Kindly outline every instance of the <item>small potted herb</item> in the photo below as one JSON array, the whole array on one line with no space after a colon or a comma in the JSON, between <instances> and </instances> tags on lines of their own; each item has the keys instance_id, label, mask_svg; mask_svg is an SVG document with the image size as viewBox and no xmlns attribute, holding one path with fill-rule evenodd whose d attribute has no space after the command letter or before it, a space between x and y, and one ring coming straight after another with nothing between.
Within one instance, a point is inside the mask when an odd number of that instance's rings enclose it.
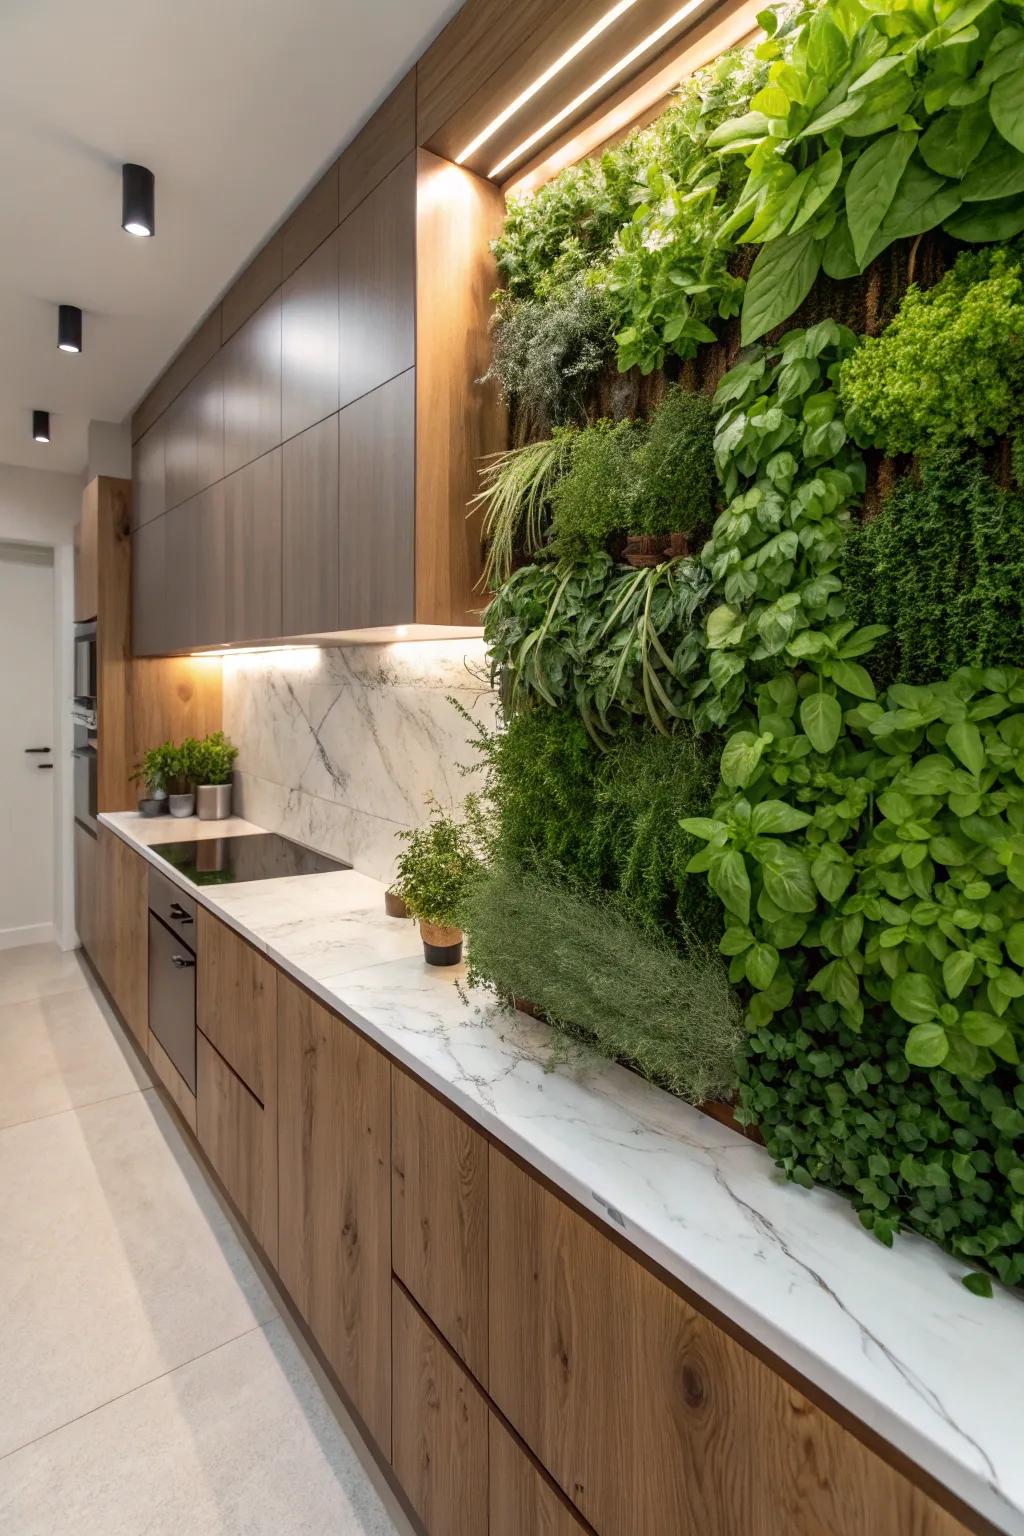
<instances>
[{"instance_id":1,"label":"small potted herb","mask_svg":"<svg viewBox=\"0 0 1024 1536\"><path fill-rule=\"evenodd\" d=\"M418 919L427 964L441 966L458 964L461 960L463 935L459 922L460 908L470 879L479 868L470 828L447 815L435 804L431 811L431 818L425 826L400 834L407 845L399 858L394 889L404 901L410 915Z\"/></svg>"},{"instance_id":2,"label":"small potted herb","mask_svg":"<svg viewBox=\"0 0 1024 1536\"><path fill-rule=\"evenodd\" d=\"M194 777L195 754L198 744L194 738L188 737L177 748L169 745L168 774L169 807L171 815L180 818L193 816L195 810Z\"/></svg>"},{"instance_id":3,"label":"small potted herb","mask_svg":"<svg viewBox=\"0 0 1024 1536\"><path fill-rule=\"evenodd\" d=\"M199 819L212 820L227 818L231 813L233 765L239 751L219 729L195 744L191 765L192 779L196 794L197 812Z\"/></svg>"},{"instance_id":4,"label":"small potted herb","mask_svg":"<svg viewBox=\"0 0 1024 1536\"><path fill-rule=\"evenodd\" d=\"M151 817L166 812L168 805L168 786L176 771L176 750L169 741L159 746L148 750L132 774L133 780L145 785L149 793L139 798L138 809L143 816Z\"/></svg>"}]
</instances>

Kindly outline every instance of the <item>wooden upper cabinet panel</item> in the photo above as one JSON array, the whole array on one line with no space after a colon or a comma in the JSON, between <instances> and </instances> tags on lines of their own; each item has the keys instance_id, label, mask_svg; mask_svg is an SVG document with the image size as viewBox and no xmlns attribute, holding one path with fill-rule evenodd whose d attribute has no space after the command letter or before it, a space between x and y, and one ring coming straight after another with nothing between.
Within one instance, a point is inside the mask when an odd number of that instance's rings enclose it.
<instances>
[{"instance_id":1,"label":"wooden upper cabinet panel","mask_svg":"<svg viewBox=\"0 0 1024 1536\"><path fill-rule=\"evenodd\" d=\"M478 1380L486 1387L488 1274L487 1255L487 1141L406 1073L396 1068L392 1071L392 1238L394 1271Z\"/></svg>"},{"instance_id":2,"label":"wooden upper cabinet panel","mask_svg":"<svg viewBox=\"0 0 1024 1536\"><path fill-rule=\"evenodd\" d=\"M164 589L161 600L164 609L163 630L163 649L168 652L187 651L194 643L197 624L197 519L199 498L192 498L169 510L162 520L164 531Z\"/></svg>"},{"instance_id":3,"label":"wooden upper cabinet panel","mask_svg":"<svg viewBox=\"0 0 1024 1536\"><path fill-rule=\"evenodd\" d=\"M339 224L338 162L334 162L289 217L281 230L282 252L282 274L285 279L318 247Z\"/></svg>"},{"instance_id":4,"label":"wooden upper cabinet panel","mask_svg":"<svg viewBox=\"0 0 1024 1536\"><path fill-rule=\"evenodd\" d=\"M224 483L226 612L227 638L232 641L271 639L281 637L281 509L282 505L281 448L277 448L227 477Z\"/></svg>"},{"instance_id":5,"label":"wooden upper cabinet panel","mask_svg":"<svg viewBox=\"0 0 1024 1536\"><path fill-rule=\"evenodd\" d=\"M415 369L411 369L344 409L339 416L339 588L340 626L343 630L414 622L415 612L415 406L416 402Z\"/></svg>"},{"instance_id":6,"label":"wooden upper cabinet panel","mask_svg":"<svg viewBox=\"0 0 1024 1536\"><path fill-rule=\"evenodd\" d=\"M194 380L182 392L170 406L162 419L165 449L165 498L168 509L177 506L195 494L198 489L198 412L199 394Z\"/></svg>"},{"instance_id":7,"label":"wooden upper cabinet panel","mask_svg":"<svg viewBox=\"0 0 1024 1536\"><path fill-rule=\"evenodd\" d=\"M256 312L279 286L283 276L283 234L278 230L256 254L221 301L221 342L227 342L247 319Z\"/></svg>"},{"instance_id":8,"label":"wooden upper cabinet panel","mask_svg":"<svg viewBox=\"0 0 1024 1536\"><path fill-rule=\"evenodd\" d=\"M786 1381L493 1147L490 1156L490 1393L499 1408L601 1536L627 1531L636 1536L732 1536L744 1530L763 1536L908 1536L967 1536L959 1523Z\"/></svg>"},{"instance_id":9,"label":"wooden upper cabinet panel","mask_svg":"<svg viewBox=\"0 0 1024 1536\"><path fill-rule=\"evenodd\" d=\"M76 622L96 618L98 611L99 577L98 567L99 549L99 481L95 478L83 491L81 516L75 530L74 618Z\"/></svg>"},{"instance_id":10,"label":"wooden upper cabinet panel","mask_svg":"<svg viewBox=\"0 0 1024 1536\"><path fill-rule=\"evenodd\" d=\"M386 1057L343 1021L282 975L278 980L279 1275L379 1448L388 1457L391 1447L391 1256L390 1233L390 1068Z\"/></svg>"},{"instance_id":11,"label":"wooden upper cabinet panel","mask_svg":"<svg viewBox=\"0 0 1024 1536\"><path fill-rule=\"evenodd\" d=\"M573 1513L566 1500L554 1488L492 1411L489 1415L489 1536L582 1536L586 1536L586 1529Z\"/></svg>"},{"instance_id":12,"label":"wooden upper cabinet panel","mask_svg":"<svg viewBox=\"0 0 1024 1536\"><path fill-rule=\"evenodd\" d=\"M162 420L154 423L134 445L132 454L133 488L131 520L133 529L163 514L166 508L164 424Z\"/></svg>"},{"instance_id":13,"label":"wooden upper cabinet panel","mask_svg":"<svg viewBox=\"0 0 1024 1536\"><path fill-rule=\"evenodd\" d=\"M133 442L141 437L167 409L176 397L216 354L221 344L221 308L219 305L205 318L143 400L132 417L131 432Z\"/></svg>"},{"instance_id":14,"label":"wooden upper cabinet panel","mask_svg":"<svg viewBox=\"0 0 1024 1536\"><path fill-rule=\"evenodd\" d=\"M224 464L223 363L219 353L207 365L197 377L192 387L195 391L196 445L196 490L202 490L223 478Z\"/></svg>"},{"instance_id":15,"label":"wooden upper cabinet panel","mask_svg":"<svg viewBox=\"0 0 1024 1536\"><path fill-rule=\"evenodd\" d=\"M276 1099L277 1021L277 968L229 927L200 906L198 913L196 999L198 1027L262 1104Z\"/></svg>"},{"instance_id":16,"label":"wooden upper cabinet panel","mask_svg":"<svg viewBox=\"0 0 1024 1536\"><path fill-rule=\"evenodd\" d=\"M429 1536L488 1536L488 1406L485 1397L396 1283L393 1288L393 1471ZM533 1529L523 1526L518 1536L535 1536Z\"/></svg>"},{"instance_id":17,"label":"wooden upper cabinet panel","mask_svg":"<svg viewBox=\"0 0 1024 1536\"><path fill-rule=\"evenodd\" d=\"M281 296L276 292L242 327L223 350L224 471L226 476L281 443Z\"/></svg>"},{"instance_id":18,"label":"wooden upper cabinet panel","mask_svg":"<svg viewBox=\"0 0 1024 1536\"><path fill-rule=\"evenodd\" d=\"M338 586L339 472L338 414L334 414L286 442L282 449L282 622L284 635L302 635L336 631L340 625Z\"/></svg>"},{"instance_id":19,"label":"wooden upper cabinet panel","mask_svg":"<svg viewBox=\"0 0 1024 1536\"><path fill-rule=\"evenodd\" d=\"M416 237L416 160L411 154L341 224L339 242L340 346L340 379L339 404L343 407L415 364Z\"/></svg>"},{"instance_id":20,"label":"wooden upper cabinet panel","mask_svg":"<svg viewBox=\"0 0 1024 1536\"><path fill-rule=\"evenodd\" d=\"M339 219L344 220L353 210L416 145L416 72L413 68L403 79L392 93L368 121L341 155L338 164L339 190Z\"/></svg>"},{"instance_id":21,"label":"wooden upper cabinet panel","mask_svg":"<svg viewBox=\"0 0 1024 1536\"><path fill-rule=\"evenodd\" d=\"M131 538L132 568L132 606L131 647L133 656L151 656L166 653L171 647L171 612L168 601L166 570L166 536L167 515L148 521L134 531Z\"/></svg>"},{"instance_id":22,"label":"wooden upper cabinet panel","mask_svg":"<svg viewBox=\"0 0 1024 1536\"><path fill-rule=\"evenodd\" d=\"M192 506L195 573L194 624L188 648L221 644L228 640L226 565L225 482L219 482L208 487L193 500Z\"/></svg>"},{"instance_id":23,"label":"wooden upper cabinet panel","mask_svg":"<svg viewBox=\"0 0 1024 1536\"><path fill-rule=\"evenodd\" d=\"M336 232L316 249L283 285L281 302L282 362L282 437L285 441L338 409L339 375L339 316L338 237Z\"/></svg>"}]
</instances>

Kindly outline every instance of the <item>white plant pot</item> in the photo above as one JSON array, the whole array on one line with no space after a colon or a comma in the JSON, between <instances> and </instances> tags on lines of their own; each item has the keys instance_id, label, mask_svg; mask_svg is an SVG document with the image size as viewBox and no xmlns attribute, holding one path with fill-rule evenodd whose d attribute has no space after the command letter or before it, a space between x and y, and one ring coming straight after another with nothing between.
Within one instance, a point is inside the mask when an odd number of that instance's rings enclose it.
<instances>
[{"instance_id":1,"label":"white plant pot","mask_svg":"<svg viewBox=\"0 0 1024 1536\"><path fill-rule=\"evenodd\" d=\"M195 795L190 792L183 794L170 794L169 799L170 814L174 817L181 818L191 817L194 813L195 805Z\"/></svg>"}]
</instances>

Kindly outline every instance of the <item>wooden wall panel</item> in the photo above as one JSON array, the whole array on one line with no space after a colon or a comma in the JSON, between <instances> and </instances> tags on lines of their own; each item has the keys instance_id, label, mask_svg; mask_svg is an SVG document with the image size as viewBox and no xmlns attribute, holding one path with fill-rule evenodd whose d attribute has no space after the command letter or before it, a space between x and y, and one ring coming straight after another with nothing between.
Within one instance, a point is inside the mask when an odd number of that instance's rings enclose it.
<instances>
[{"instance_id":1,"label":"wooden wall panel","mask_svg":"<svg viewBox=\"0 0 1024 1536\"><path fill-rule=\"evenodd\" d=\"M417 169L417 419L423 428L418 434L416 468L416 623L459 625L478 623L487 597L477 589L483 564L479 518L467 518L468 503L479 488L479 465L484 455L501 450L507 443L507 417L495 387L479 383L489 364L488 317L497 275L488 242L500 229L505 203L497 188L421 149Z\"/></svg>"},{"instance_id":2,"label":"wooden wall panel","mask_svg":"<svg viewBox=\"0 0 1024 1536\"><path fill-rule=\"evenodd\" d=\"M227 342L236 332L265 302L280 285L283 277L283 234L279 229L260 249L234 283L221 302L221 344Z\"/></svg>"},{"instance_id":3,"label":"wooden wall panel","mask_svg":"<svg viewBox=\"0 0 1024 1536\"><path fill-rule=\"evenodd\" d=\"M81 518L75 530L74 545L74 622L85 621L96 618L98 611L98 519L99 479L90 482L83 492Z\"/></svg>"},{"instance_id":4,"label":"wooden wall panel","mask_svg":"<svg viewBox=\"0 0 1024 1536\"><path fill-rule=\"evenodd\" d=\"M138 406L132 417L131 435L134 442L148 430L182 390L215 355L221 344L221 313L219 303L202 321Z\"/></svg>"},{"instance_id":5,"label":"wooden wall panel","mask_svg":"<svg viewBox=\"0 0 1024 1536\"><path fill-rule=\"evenodd\" d=\"M282 276L286 280L337 227L339 220L339 167L336 161L314 186L288 218L281 230L282 256Z\"/></svg>"},{"instance_id":6,"label":"wooden wall panel","mask_svg":"<svg viewBox=\"0 0 1024 1536\"><path fill-rule=\"evenodd\" d=\"M344 409L339 416L340 493L339 500L339 605L343 630L413 622L415 615L415 508L416 390L414 368Z\"/></svg>"},{"instance_id":7,"label":"wooden wall panel","mask_svg":"<svg viewBox=\"0 0 1024 1536\"><path fill-rule=\"evenodd\" d=\"M339 219L344 220L355 208L416 146L416 70L410 70L393 92L373 115L342 154L338 163L339 185Z\"/></svg>"},{"instance_id":8,"label":"wooden wall panel","mask_svg":"<svg viewBox=\"0 0 1024 1536\"><path fill-rule=\"evenodd\" d=\"M339 236L339 356L340 360L339 403L342 408L412 366L416 360L416 164L414 155L402 162L341 225Z\"/></svg>"},{"instance_id":9,"label":"wooden wall panel","mask_svg":"<svg viewBox=\"0 0 1024 1536\"><path fill-rule=\"evenodd\" d=\"M601 1536L627 1531L633 1536L734 1536L742 1530L768 1536L967 1536L962 1526L839 1424L493 1147L490 1158L490 1392L497 1405Z\"/></svg>"},{"instance_id":10,"label":"wooden wall panel","mask_svg":"<svg viewBox=\"0 0 1024 1536\"><path fill-rule=\"evenodd\" d=\"M394 1408L392 1465L399 1482L430 1536L488 1536L488 1407L485 1397L399 1287L393 1285L393 1400Z\"/></svg>"},{"instance_id":11,"label":"wooden wall panel","mask_svg":"<svg viewBox=\"0 0 1024 1536\"><path fill-rule=\"evenodd\" d=\"M395 1067L392 1073L392 1218L393 1270L484 1388L487 1384L488 1253L487 1248L487 1142L462 1119L409 1075Z\"/></svg>"}]
</instances>

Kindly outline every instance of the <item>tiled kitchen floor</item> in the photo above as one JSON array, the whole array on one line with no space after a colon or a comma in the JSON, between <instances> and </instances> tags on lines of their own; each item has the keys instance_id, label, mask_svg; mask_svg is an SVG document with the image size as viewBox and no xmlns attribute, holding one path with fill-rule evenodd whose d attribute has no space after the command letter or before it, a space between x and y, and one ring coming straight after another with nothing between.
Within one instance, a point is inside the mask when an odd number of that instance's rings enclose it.
<instances>
[{"instance_id":1,"label":"tiled kitchen floor","mask_svg":"<svg viewBox=\"0 0 1024 1536\"><path fill-rule=\"evenodd\" d=\"M0 1529L8 1536L180 1536L402 1536L410 1529L374 1469L372 1477L342 1428L343 1411L279 1308L216 1195L78 958L48 945L0 952Z\"/></svg>"}]
</instances>

